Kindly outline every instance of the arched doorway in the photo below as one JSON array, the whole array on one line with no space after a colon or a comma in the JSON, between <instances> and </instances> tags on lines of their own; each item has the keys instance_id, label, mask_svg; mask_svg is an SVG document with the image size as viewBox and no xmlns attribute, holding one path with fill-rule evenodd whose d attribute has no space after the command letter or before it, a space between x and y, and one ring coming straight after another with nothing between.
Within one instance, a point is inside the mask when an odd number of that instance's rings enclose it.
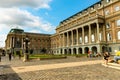
<instances>
[{"instance_id":1,"label":"arched doorway","mask_svg":"<svg viewBox=\"0 0 120 80\"><path fill-rule=\"evenodd\" d=\"M62 54L62 49L60 49L60 54Z\"/></svg>"},{"instance_id":2,"label":"arched doorway","mask_svg":"<svg viewBox=\"0 0 120 80\"><path fill-rule=\"evenodd\" d=\"M88 53L89 49L90 48L86 47L84 48L85 54Z\"/></svg>"},{"instance_id":3,"label":"arched doorway","mask_svg":"<svg viewBox=\"0 0 120 80\"><path fill-rule=\"evenodd\" d=\"M107 47L106 46L102 46L102 53L103 53L107 51Z\"/></svg>"},{"instance_id":4,"label":"arched doorway","mask_svg":"<svg viewBox=\"0 0 120 80\"><path fill-rule=\"evenodd\" d=\"M64 54L67 54L67 49L64 49Z\"/></svg>"},{"instance_id":5,"label":"arched doorway","mask_svg":"<svg viewBox=\"0 0 120 80\"><path fill-rule=\"evenodd\" d=\"M95 54L97 53L97 48L98 47L94 46L92 48L92 53Z\"/></svg>"},{"instance_id":6,"label":"arched doorway","mask_svg":"<svg viewBox=\"0 0 120 80\"><path fill-rule=\"evenodd\" d=\"M73 54L76 54L76 48L73 48Z\"/></svg>"},{"instance_id":7,"label":"arched doorway","mask_svg":"<svg viewBox=\"0 0 120 80\"><path fill-rule=\"evenodd\" d=\"M68 54L71 54L71 49L69 49Z\"/></svg>"},{"instance_id":8,"label":"arched doorway","mask_svg":"<svg viewBox=\"0 0 120 80\"><path fill-rule=\"evenodd\" d=\"M80 55L81 53L82 55L82 48L79 48L78 50Z\"/></svg>"}]
</instances>

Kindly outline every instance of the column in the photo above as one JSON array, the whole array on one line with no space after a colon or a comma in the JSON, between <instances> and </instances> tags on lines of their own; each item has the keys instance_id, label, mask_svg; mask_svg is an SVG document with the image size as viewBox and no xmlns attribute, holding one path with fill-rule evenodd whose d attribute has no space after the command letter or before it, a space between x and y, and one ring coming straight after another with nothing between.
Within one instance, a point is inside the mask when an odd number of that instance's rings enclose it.
<instances>
[{"instance_id":1,"label":"column","mask_svg":"<svg viewBox=\"0 0 120 80\"><path fill-rule=\"evenodd\" d=\"M67 32L67 48L69 45L69 32Z\"/></svg>"},{"instance_id":2,"label":"column","mask_svg":"<svg viewBox=\"0 0 120 80\"><path fill-rule=\"evenodd\" d=\"M91 26L89 25L88 24L89 28L89 44L91 44Z\"/></svg>"},{"instance_id":3,"label":"column","mask_svg":"<svg viewBox=\"0 0 120 80\"><path fill-rule=\"evenodd\" d=\"M113 43L116 43L116 35L115 37L116 33L115 31L116 27L115 29L115 24L116 23L112 22L111 23L112 27L111 25L112 29L112 35L111 35L113 38Z\"/></svg>"},{"instance_id":4,"label":"column","mask_svg":"<svg viewBox=\"0 0 120 80\"><path fill-rule=\"evenodd\" d=\"M103 39L102 37L103 41L107 41L106 40L105 32L106 34L105 29L105 25L103 25Z\"/></svg>"},{"instance_id":5,"label":"column","mask_svg":"<svg viewBox=\"0 0 120 80\"><path fill-rule=\"evenodd\" d=\"M71 53L73 56L73 48L71 48Z\"/></svg>"},{"instance_id":6,"label":"column","mask_svg":"<svg viewBox=\"0 0 120 80\"><path fill-rule=\"evenodd\" d=\"M71 36L72 40L72 47L73 45L73 31L71 31L71 34L72 38Z\"/></svg>"},{"instance_id":7,"label":"column","mask_svg":"<svg viewBox=\"0 0 120 80\"><path fill-rule=\"evenodd\" d=\"M15 38L13 36L13 48L15 43Z\"/></svg>"},{"instance_id":8,"label":"column","mask_svg":"<svg viewBox=\"0 0 120 80\"><path fill-rule=\"evenodd\" d=\"M63 55L64 53L64 49L61 50L63 50L62 53Z\"/></svg>"},{"instance_id":9,"label":"column","mask_svg":"<svg viewBox=\"0 0 120 80\"><path fill-rule=\"evenodd\" d=\"M79 48L76 48L77 52L76 50L77 53L75 54L79 54Z\"/></svg>"},{"instance_id":10,"label":"column","mask_svg":"<svg viewBox=\"0 0 120 80\"><path fill-rule=\"evenodd\" d=\"M85 54L85 51L83 46L82 50L82 54Z\"/></svg>"},{"instance_id":11,"label":"column","mask_svg":"<svg viewBox=\"0 0 120 80\"><path fill-rule=\"evenodd\" d=\"M79 44L78 41L78 29L76 29L76 36L77 46Z\"/></svg>"},{"instance_id":12,"label":"column","mask_svg":"<svg viewBox=\"0 0 120 80\"><path fill-rule=\"evenodd\" d=\"M65 37L64 32L63 34L63 48L65 46L64 43L65 39L64 41Z\"/></svg>"},{"instance_id":13,"label":"column","mask_svg":"<svg viewBox=\"0 0 120 80\"><path fill-rule=\"evenodd\" d=\"M98 22L96 23L97 27L97 43L99 43L99 23Z\"/></svg>"},{"instance_id":14,"label":"column","mask_svg":"<svg viewBox=\"0 0 120 80\"><path fill-rule=\"evenodd\" d=\"M10 47L11 49L13 44L12 43L12 37L10 37Z\"/></svg>"},{"instance_id":15,"label":"column","mask_svg":"<svg viewBox=\"0 0 120 80\"><path fill-rule=\"evenodd\" d=\"M84 44L84 27L82 27L82 44Z\"/></svg>"}]
</instances>

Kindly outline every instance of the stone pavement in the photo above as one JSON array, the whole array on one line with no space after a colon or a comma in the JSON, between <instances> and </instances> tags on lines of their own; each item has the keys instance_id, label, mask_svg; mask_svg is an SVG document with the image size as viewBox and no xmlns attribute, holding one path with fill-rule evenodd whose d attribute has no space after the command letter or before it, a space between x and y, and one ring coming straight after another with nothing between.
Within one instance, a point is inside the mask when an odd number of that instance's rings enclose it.
<instances>
[{"instance_id":1,"label":"stone pavement","mask_svg":"<svg viewBox=\"0 0 120 80\"><path fill-rule=\"evenodd\" d=\"M23 62L17 58L12 60L13 61L7 61L9 60L5 57L6 58L2 58L2 62L0 62L0 80L119 80L119 76L120 72L119 70L108 68L110 67L105 67L101 65L102 58L81 58L69 57L66 59L49 60L37 61ZM112 77L111 75L112 73Z\"/></svg>"}]
</instances>

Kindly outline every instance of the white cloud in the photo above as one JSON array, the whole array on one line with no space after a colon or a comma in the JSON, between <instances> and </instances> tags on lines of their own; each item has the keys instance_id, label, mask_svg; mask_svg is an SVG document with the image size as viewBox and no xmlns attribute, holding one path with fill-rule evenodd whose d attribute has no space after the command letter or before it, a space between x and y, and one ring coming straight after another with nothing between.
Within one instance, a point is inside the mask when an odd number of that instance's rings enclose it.
<instances>
[{"instance_id":1,"label":"white cloud","mask_svg":"<svg viewBox=\"0 0 120 80\"><path fill-rule=\"evenodd\" d=\"M37 9L42 8L50 8L49 3L53 0L1 0L0 3L0 7L8 8L15 7L24 7L37 8Z\"/></svg>"},{"instance_id":2,"label":"white cloud","mask_svg":"<svg viewBox=\"0 0 120 80\"><path fill-rule=\"evenodd\" d=\"M7 34L0 34L0 47L6 46L5 45L5 41Z\"/></svg>"},{"instance_id":3,"label":"white cloud","mask_svg":"<svg viewBox=\"0 0 120 80\"><path fill-rule=\"evenodd\" d=\"M9 26L7 27L12 27L9 25L13 25L14 26L15 25L23 27L22 28L26 27L33 28L39 28L43 30L44 31L50 31L52 27L53 29L54 27L53 25L48 22L44 20L38 16L35 16L33 15L29 12L25 10L22 10L18 8L0 8L0 16L1 14L0 24L5 24Z\"/></svg>"},{"instance_id":4,"label":"white cloud","mask_svg":"<svg viewBox=\"0 0 120 80\"><path fill-rule=\"evenodd\" d=\"M28 32L37 33L41 33L41 31L39 30L32 30Z\"/></svg>"},{"instance_id":5,"label":"white cloud","mask_svg":"<svg viewBox=\"0 0 120 80\"><path fill-rule=\"evenodd\" d=\"M0 47L5 45L5 42L4 44L6 37L6 36L10 30L10 29L18 26L19 28L23 29L27 32L33 32L38 33L36 32L40 33L41 32L42 34L43 30L45 32L53 32L53 31L55 28L55 26L54 26L50 23L43 19L39 16L37 16L33 15L30 11L26 10L27 8L34 9L42 9L40 8L50 9L49 3L53 0L3 0L1 1L0 2L0 45L1 43ZM27 31L25 30L29 30L28 29L32 31Z\"/></svg>"}]
</instances>

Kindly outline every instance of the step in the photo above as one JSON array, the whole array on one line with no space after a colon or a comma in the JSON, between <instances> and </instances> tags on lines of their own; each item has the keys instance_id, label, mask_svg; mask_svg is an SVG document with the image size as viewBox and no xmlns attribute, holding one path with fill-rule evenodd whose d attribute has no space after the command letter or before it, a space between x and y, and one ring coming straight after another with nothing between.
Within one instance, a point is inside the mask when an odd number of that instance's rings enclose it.
<instances>
[{"instance_id":1,"label":"step","mask_svg":"<svg viewBox=\"0 0 120 80\"><path fill-rule=\"evenodd\" d=\"M106 67L117 69L120 70L120 64L114 63L108 63L108 65L106 66L105 64L101 64Z\"/></svg>"}]
</instances>

